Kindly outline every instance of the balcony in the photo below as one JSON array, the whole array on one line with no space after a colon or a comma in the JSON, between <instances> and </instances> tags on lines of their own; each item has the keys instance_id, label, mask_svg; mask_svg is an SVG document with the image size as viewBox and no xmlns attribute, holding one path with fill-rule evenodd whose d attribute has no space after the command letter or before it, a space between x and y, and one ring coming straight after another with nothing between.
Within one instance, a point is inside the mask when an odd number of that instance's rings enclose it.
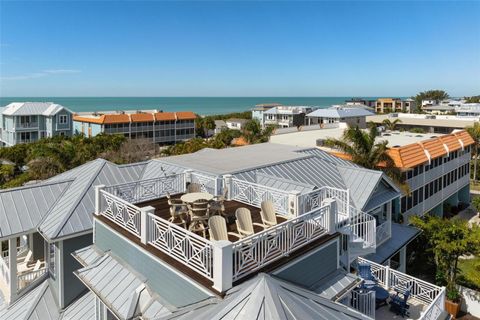
<instances>
[{"instance_id":1,"label":"balcony","mask_svg":"<svg viewBox=\"0 0 480 320\"><path fill-rule=\"evenodd\" d=\"M39 123L37 122L26 122L20 123L20 122L16 124L15 129L18 130L39 129Z\"/></svg>"},{"instance_id":2,"label":"balcony","mask_svg":"<svg viewBox=\"0 0 480 320\"><path fill-rule=\"evenodd\" d=\"M356 242L365 247L375 247L375 222L374 218L349 206L348 190L325 187L309 193L289 192L238 179L230 175L214 177L190 171L182 173L153 179L106 187L96 186L96 217L133 241L151 251L165 261L171 261L175 267L218 292L223 292L232 287L233 283L272 266L280 260L299 253L309 245L323 241L339 231L345 232L345 227ZM260 207L261 201L268 200L273 202L277 214L281 216L277 224L269 228L255 228L254 234L238 239L234 237L228 241L215 241L206 236L192 232L182 226L169 222L170 212L165 196L167 192L177 197L185 193L187 183L195 183L201 186L202 191L217 196L224 187L228 190L225 205L229 232L237 232L234 215L235 210L241 206L250 210L253 222L261 223Z\"/></svg>"},{"instance_id":3,"label":"balcony","mask_svg":"<svg viewBox=\"0 0 480 320\"><path fill-rule=\"evenodd\" d=\"M434 320L439 319L440 315L446 316L444 311L445 289L419 279L397 271L388 267L380 265L368 260L359 257L356 262L370 265L372 273L378 281L376 285L382 288L388 292L390 296L394 295L398 292L402 293L409 289L411 295L407 301L409 314L407 319L417 319ZM354 289L338 299L338 301L355 309L372 318L379 319L396 319L400 317L389 310L389 306L384 304L380 305L376 301L375 291L358 290ZM388 297L387 301L392 299Z\"/></svg>"}]
</instances>

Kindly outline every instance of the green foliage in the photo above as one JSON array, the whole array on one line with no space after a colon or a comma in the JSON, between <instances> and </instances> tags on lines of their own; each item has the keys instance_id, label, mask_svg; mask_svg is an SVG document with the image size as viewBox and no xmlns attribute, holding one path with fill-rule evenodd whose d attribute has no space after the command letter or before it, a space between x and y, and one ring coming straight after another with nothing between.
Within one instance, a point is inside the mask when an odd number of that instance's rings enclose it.
<instances>
[{"instance_id":1,"label":"green foliage","mask_svg":"<svg viewBox=\"0 0 480 320\"><path fill-rule=\"evenodd\" d=\"M460 273L458 278L457 283L463 286L477 290L480 290L480 257L475 257L471 259L459 259L459 271Z\"/></svg>"},{"instance_id":2,"label":"green foliage","mask_svg":"<svg viewBox=\"0 0 480 320\"><path fill-rule=\"evenodd\" d=\"M422 101L423 100L437 100L439 101L444 100L449 98L449 97L448 93L443 90L430 90L418 93L415 97L412 97L415 101L417 109L421 111Z\"/></svg>"},{"instance_id":3,"label":"green foliage","mask_svg":"<svg viewBox=\"0 0 480 320\"><path fill-rule=\"evenodd\" d=\"M424 134L425 133L425 129L417 127L415 128L411 128L409 131L409 132L414 133Z\"/></svg>"},{"instance_id":4,"label":"green foliage","mask_svg":"<svg viewBox=\"0 0 480 320\"><path fill-rule=\"evenodd\" d=\"M480 227L476 225L470 227L466 221L461 219L443 219L436 216L427 216L423 217L413 217L409 220L413 225L423 230L422 238L428 245L428 250L433 253L438 275L443 273L445 281L449 289L452 300L455 298L455 286L457 282L458 266L459 258L464 255L475 254L479 253L480 249ZM442 285L445 283L438 283Z\"/></svg>"},{"instance_id":5,"label":"green foliage","mask_svg":"<svg viewBox=\"0 0 480 320\"><path fill-rule=\"evenodd\" d=\"M473 197L472 202L472 206L478 211L476 212L480 212L480 196L477 196Z\"/></svg>"},{"instance_id":6,"label":"green foliage","mask_svg":"<svg viewBox=\"0 0 480 320\"><path fill-rule=\"evenodd\" d=\"M402 122L400 119L396 119L392 121L389 119L384 119L382 122L382 123L386 128L388 130L394 131L396 128L398 124Z\"/></svg>"},{"instance_id":7,"label":"green foliage","mask_svg":"<svg viewBox=\"0 0 480 320\"><path fill-rule=\"evenodd\" d=\"M4 165L0 165L0 184L2 184L10 180L14 177L15 171L15 166L13 165L6 164Z\"/></svg>"},{"instance_id":8,"label":"green foliage","mask_svg":"<svg viewBox=\"0 0 480 320\"><path fill-rule=\"evenodd\" d=\"M473 146L473 168L472 172L473 176L473 180L476 181L477 177L478 159L479 154L480 136L480 123L476 121L472 127L467 127L466 129L475 142Z\"/></svg>"},{"instance_id":9,"label":"green foliage","mask_svg":"<svg viewBox=\"0 0 480 320\"><path fill-rule=\"evenodd\" d=\"M402 188L408 191L408 188L402 179L401 171L395 165L393 160L388 154L387 140L376 143L375 139L378 135L377 129L373 126L369 126L369 131L366 132L357 127L349 127L344 133L341 139L328 139L323 143L327 146L338 149L344 153L350 156L353 162L368 169L381 169L390 177L395 181L400 184Z\"/></svg>"},{"instance_id":10,"label":"green foliage","mask_svg":"<svg viewBox=\"0 0 480 320\"><path fill-rule=\"evenodd\" d=\"M466 103L480 103L480 95L476 95L476 96L467 97L466 99Z\"/></svg>"},{"instance_id":11,"label":"green foliage","mask_svg":"<svg viewBox=\"0 0 480 320\"><path fill-rule=\"evenodd\" d=\"M213 115L205 116L203 117L197 114L197 117L195 121L196 131L196 135L203 138L207 137L208 130L214 130L216 127L215 120L226 120L230 118L247 119L251 119L251 111L246 111L244 112L231 113L225 114Z\"/></svg>"},{"instance_id":12,"label":"green foliage","mask_svg":"<svg viewBox=\"0 0 480 320\"><path fill-rule=\"evenodd\" d=\"M243 131L243 135L247 142L251 144L259 143L268 142L269 139L275 128L273 125L267 126L262 129L260 122L256 119L252 119L245 123Z\"/></svg>"}]
</instances>

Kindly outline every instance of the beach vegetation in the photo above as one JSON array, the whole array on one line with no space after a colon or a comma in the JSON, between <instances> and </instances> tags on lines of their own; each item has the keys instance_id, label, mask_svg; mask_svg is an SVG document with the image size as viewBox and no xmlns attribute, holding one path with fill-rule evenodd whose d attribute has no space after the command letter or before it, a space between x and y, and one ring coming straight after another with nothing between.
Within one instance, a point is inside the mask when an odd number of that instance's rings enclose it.
<instances>
[{"instance_id":1,"label":"beach vegetation","mask_svg":"<svg viewBox=\"0 0 480 320\"><path fill-rule=\"evenodd\" d=\"M422 112L422 100L432 100L441 101L449 98L449 94L445 91L436 89L438 90L429 90L421 92L420 92L415 96L411 98L415 100L417 111Z\"/></svg>"}]
</instances>

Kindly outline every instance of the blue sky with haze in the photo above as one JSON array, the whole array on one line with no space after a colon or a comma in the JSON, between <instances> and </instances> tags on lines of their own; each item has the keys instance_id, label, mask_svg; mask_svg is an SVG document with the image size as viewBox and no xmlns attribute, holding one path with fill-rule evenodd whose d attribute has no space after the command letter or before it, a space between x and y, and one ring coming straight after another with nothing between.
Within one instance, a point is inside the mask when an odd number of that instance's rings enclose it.
<instances>
[{"instance_id":1,"label":"blue sky with haze","mask_svg":"<svg viewBox=\"0 0 480 320\"><path fill-rule=\"evenodd\" d=\"M0 5L0 96L353 96L410 96L421 90L436 88L445 89L453 96L480 94L480 2L387 1L379 2L285 2L232 1L196 2L58 1L13 2L2 1Z\"/></svg>"}]
</instances>

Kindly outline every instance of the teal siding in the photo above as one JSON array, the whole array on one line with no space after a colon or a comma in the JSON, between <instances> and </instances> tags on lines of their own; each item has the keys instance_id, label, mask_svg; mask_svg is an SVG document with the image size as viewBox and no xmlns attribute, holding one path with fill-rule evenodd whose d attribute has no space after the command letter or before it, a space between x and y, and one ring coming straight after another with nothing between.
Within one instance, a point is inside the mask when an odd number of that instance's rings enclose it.
<instances>
[{"instance_id":1,"label":"teal siding","mask_svg":"<svg viewBox=\"0 0 480 320\"><path fill-rule=\"evenodd\" d=\"M92 234L88 234L83 236L77 237L63 241L63 255L62 259L63 271L63 277L64 307L68 306L71 302L87 289L83 284L73 273L75 271L83 267L71 254L75 251L88 246L92 244Z\"/></svg>"},{"instance_id":2,"label":"teal siding","mask_svg":"<svg viewBox=\"0 0 480 320\"><path fill-rule=\"evenodd\" d=\"M123 237L97 221L95 221L95 245L103 251L111 250L111 252L123 260L134 270L145 277L149 286L163 299L172 305L179 307L191 304L205 299L209 297L206 292L201 290L186 279L174 272L158 260L152 257L140 248Z\"/></svg>"},{"instance_id":3,"label":"teal siding","mask_svg":"<svg viewBox=\"0 0 480 320\"><path fill-rule=\"evenodd\" d=\"M280 278L304 287L310 287L333 272L337 269L337 260L338 256L337 245L337 240L335 240L323 248L304 258L299 258L298 261L293 263L285 269L281 269L278 273L274 272L274 274Z\"/></svg>"}]
</instances>

